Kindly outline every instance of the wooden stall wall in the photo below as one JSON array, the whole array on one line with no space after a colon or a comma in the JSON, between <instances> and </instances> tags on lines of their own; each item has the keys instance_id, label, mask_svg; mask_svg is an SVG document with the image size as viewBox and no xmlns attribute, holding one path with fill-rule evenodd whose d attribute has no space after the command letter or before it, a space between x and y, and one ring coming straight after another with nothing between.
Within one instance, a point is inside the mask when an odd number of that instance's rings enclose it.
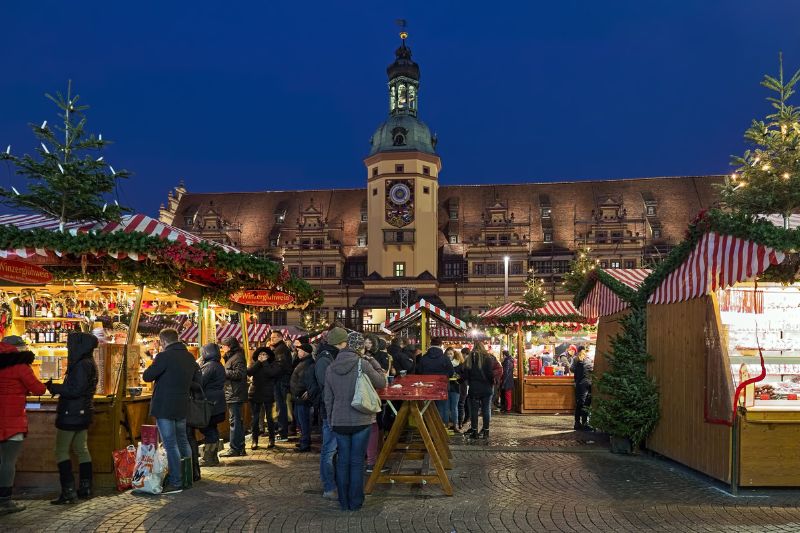
<instances>
[{"instance_id":1,"label":"wooden stall wall","mask_svg":"<svg viewBox=\"0 0 800 533\"><path fill-rule=\"evenodd\" d=\"M718 313L711 297L706 296L679 303L647 306L647 347L653 359L648 366L648 373L655 378L660 391L660 419L655 429L645 443L649 449L722 481L730 482L730 466L731 432L728 426L709 424L704 421L706 333L717 329Z\"/></svg>"},{"instance_id":2,"label":"wooden stall wall","mask_svg":"<svg viewBox=\"0 0 800 533\"><path fill-rule=\"evenodd\" d=\"M626 316L630 311L624 310L617 313L599 318L598 325L593 374L595 378L601 377L603 373L609 370L608 360L606 356L611 351L611 339L622 331L621 319ZM594 390L592 394L596 394Z\"/></svg>"}]
</instances>

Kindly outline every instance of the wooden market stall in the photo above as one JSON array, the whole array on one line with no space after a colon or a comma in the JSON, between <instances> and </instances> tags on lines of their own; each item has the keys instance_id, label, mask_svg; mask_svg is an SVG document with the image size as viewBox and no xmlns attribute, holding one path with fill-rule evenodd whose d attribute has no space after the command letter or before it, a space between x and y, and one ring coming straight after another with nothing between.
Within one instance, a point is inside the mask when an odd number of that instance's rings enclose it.
<instances>
[{"instance_id":1,"label":"wooden market stall","mask_svg":"<svg viewBox=\"0 0 800 533\"><path fill-rule=\"evenodd\" d=\"M318 297L306 283L290 277L277 264L240 253L235 248L206 241L143 215L131 215L111 223L69 223L60 228L59 222L39 215L0 215L0 302L4 318L2 335L21 335L36 355L33 370L43 380L60 381L66 369L66 338L70 331L79 330L93 333L101 340L94 356L100 374L95 399L95 417L89 432L89 449L92 454L96 485L113 485L112 451L138 442L141 425L149 422L150 386L141 382L141 374L151 361L140 327L142 309L179 308L198 314L200 344L209 337L209 328L213 328L214 302L245 310L229 301L238 290L254 287L291 291L291 305L307 305ZM28 398L29 432L17 465L16 484L43 486L58 483L54 453L56 399L48 396Z\"/></svg>"},{"instance_id":2,"label":"wooden market stall","mask_svg":"<svg viewBox=\"0 0 800 533\"><path fill-rule=\"evenodd\" d=\"M800 487L800 395L800 284L796 283L797 257L766 243L787 242L787 234L798 230L784 230L764 221L743 223L716 211L690 227L689 236L651 276L642 288L647 299L647 349L653 358L647 372L656 379L660 394L660 420L646 443L649 449L738 488L739 486ZM759 235L764 241L754 240L748 236ZM768 282L780 278L784 283Z\"/></svg>"},{"instance_id":3,"label":"wooden market stall","mask_svg":"<svg viewBox=\"0 0 800 533\"><path fill-rule=\"evenodd\" d=\"M516 400L518 412L530 414L569 413L574 412L574 382L572 376L558 374L553 367L543 368L537 372L534 365L530 364L535 356L525 348L525 330L548 330L554 327L567 327L579 331L587 322L570 301L552 301L546 303L543 307L533 311L518 302L512 302L484 312L478 316L484 326L499 326L505 328L507 333L515 335L515 342L517 358L516 373ZM555 356L556 336L548 338L550 352Z\"/></svg>"},{"instance_id":4,"label":"wooden market stall","mask_svg":"<svg viewBox=\"0 0 800 533\"><path fill-rule=\"evenodd\" d=\"M611 348L611 339L622 331L621 319L628 314L631 303L637 296L639 288L650 273L650 269L611 269L607 270L596 268L589 275L584 285L575 297L574 304L581 314L590 319L597 320L597 336L593 366L593 374L599 378L608 368L606 357Z\"/></svg>"},{"instance_id":5,"label":"wooden market stall","mask_svg":"<svg viewBox=\"0 0 800 533\"><path fill-rule=\"evenodd\" d=\"M425 353L429 344L432 330L439 333L466 332L468 326L464 321L421 298L417 303L394 314L381 325L385 333L394 334L408 328L418 326L420 330L420 349ZM448 329L435 329L443 326Z\"/></svg>"}]
</instances>

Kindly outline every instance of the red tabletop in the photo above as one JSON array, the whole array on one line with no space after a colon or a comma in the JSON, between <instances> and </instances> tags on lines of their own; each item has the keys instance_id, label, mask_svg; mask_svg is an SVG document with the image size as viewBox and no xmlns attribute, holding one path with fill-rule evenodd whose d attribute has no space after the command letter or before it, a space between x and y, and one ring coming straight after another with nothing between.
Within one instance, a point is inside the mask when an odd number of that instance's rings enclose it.
<instances>
[{"instance_id":1,"label":"red tabletop","mask_svg":"<svg viewBox=\"0 0 800 533\"><path fill-rule=\"evenodd\" d=\"M378 390L379 397L383 400L446 400L448 396L448 378L444 375L408 375L404 377L395 377L394 382L385 389ZM412 386L416 383L422 383L424 386ZM399 387L394 387L394 385L402 385Z\"/></svg>"}]
</instances>

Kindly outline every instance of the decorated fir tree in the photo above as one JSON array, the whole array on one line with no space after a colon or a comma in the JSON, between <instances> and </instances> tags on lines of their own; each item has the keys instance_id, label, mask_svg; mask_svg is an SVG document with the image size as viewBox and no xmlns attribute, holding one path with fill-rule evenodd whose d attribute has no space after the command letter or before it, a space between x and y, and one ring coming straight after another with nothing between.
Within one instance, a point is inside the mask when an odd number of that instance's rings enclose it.
<instances>
[{"instance_id":1,"label":"decorated fir tree","mask_svg":"<svg viewBox=\"0 0 800 533\"><path fill-rule=\"evenodd\" d=\"M61 225L73 221L107 221L118 220L122 214L129 211L110 198L115 191L119 179L127 177L127 172L114 170L99 153L111 142L86 131L85 105L78 105L79 96L72 94L69 81L66 96L58 92L56 96L46 95L59 109L63 125L49 126L46 120L39 125L31 124L31 128L39 143L37 158L28 154L15 156L10 145L0 155L0 159L13 163L16 168L16 173L27 178L27 190L21 192L15 187L0 187L0 202L11 207L47 215L60 221Z\"/></svg>"},{"instance_id":2,"label":"decorated fir tree","mask_svg":"<svg viewBox=\"0 0 800 533\"><path fill-rule=\"evenodd\" d=\"M653 379L647 376L646 366L650 357L646 350L646 321L644 309L639 305L633 305L630 313L622 319L622 330L611 342L611 351L607 355L609 370L594 382L600 393L590 409L592 425L601 430L615 437L628 438L634 447L639 447L655 426L659 417L659 399L657 387Z\"/></svg>"},{"instance_id":3,"label":"decorated fir tree","mask_svg":"<svg viewBox=\"0 0 800 533\"><path fill-rule=\"evenodd\" d=\"M309 332L314 332L324 330L328 328L329 324L327 320L323 315L312 310L306 310L300 313L300 327Z\"/></svg>"},{"instance_id":4,"label":"decorated fir tree","mask_svg":"<svg viewBox=\"0 0 800 533\"><path fill-rule=\"evenodd\" d=\"M575 259L571 261L570 267L570 271L565 274L563 280L563 287L570 293L577 294L583 286L589 274L593 271L597 264L596 260L592 259L590 254L591 248L583 246L575 251Z\"/></svg>"},{"instance_id":5,"label":"decorated fir tree","mask_svg":"<svg viewBox=\"0 0 800 533\"><path fill-rule=\"evenodd\" d=\"M525 283L525 289L523 295L523 303L527 309L534 311L544 306L547 300L544 282L544 280L540 278L536 278L536 272L532 269L530 269Z\"/></svg>"},{"instance_id":6,"label":"decorated fir tree","mask_svg":"<svg viewBox=\"0 0 800 533\"><path fill-rule=\"evenodd\" d=\"M745 139L753 146L742 155L734 158L732 164L737 167L735 171L721 188L721 198L723 205L736 212L750 216L780 214L784 219L784 226L788 228L788 216L800 209L800 109L788 103L795 91L795 87L800 80L800 69L788 81L784 77L781 55L778 77L766 76L761 84L776 95L767 99L775 110L763 120L754 120L745 133Z\"/></svg>"}]
</instances>

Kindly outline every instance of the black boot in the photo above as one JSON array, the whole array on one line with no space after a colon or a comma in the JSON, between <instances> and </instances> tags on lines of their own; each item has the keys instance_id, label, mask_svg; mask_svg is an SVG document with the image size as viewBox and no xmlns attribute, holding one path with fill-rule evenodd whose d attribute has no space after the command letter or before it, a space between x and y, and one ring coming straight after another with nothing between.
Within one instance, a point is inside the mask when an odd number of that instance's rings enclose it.
<instances>
[{"instance_id":1,"label":"black boot","mask_svg":"<svg viewBox=\"0 0 800 533\"><path fill-rule=\"evenodd\" d=\"M78 498L84 499L88 499L92 497L92 462L79 463L79 486L77 492Z\"/></svg>"},{"instance_id":2,"label":"black boot","mask_svg":"<svg viewBox=\"0 0 800 533\"><path fill-rule=\"evenodd\" d=\"M465 433L466 437L470 439L478 439L479 437L478 430L476 429L472 429Z\"/></svg>"},{"instance_id":3,"label":"black boot","mask_svg":"<svg viewBox=\"0 0 800 533\"><path fill-rule=\"evenodd\" d=\"M74 484L74 477L72 471L71 460L67 460L58 463L59 474L61 487L61 493L59 498L50 502L51 504L58 505L75 503L77 501L77 497Z\"/></svg>"}]
</instances>

